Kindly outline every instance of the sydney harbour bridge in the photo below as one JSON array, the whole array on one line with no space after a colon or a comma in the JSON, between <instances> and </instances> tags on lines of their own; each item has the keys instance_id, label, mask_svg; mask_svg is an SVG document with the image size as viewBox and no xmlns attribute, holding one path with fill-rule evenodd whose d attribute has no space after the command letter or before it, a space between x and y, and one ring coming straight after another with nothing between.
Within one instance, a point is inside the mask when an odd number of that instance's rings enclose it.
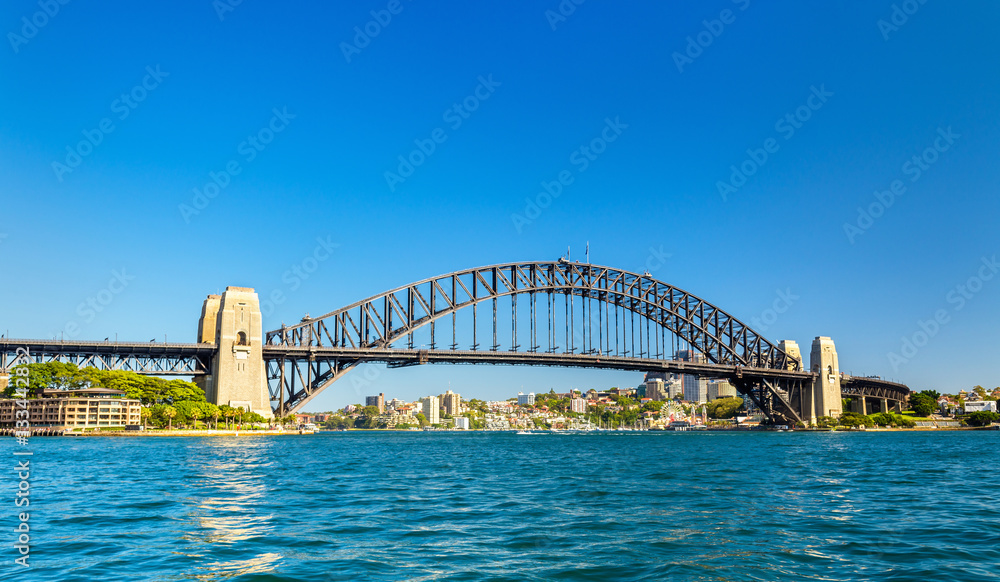
<instances>
[{"instance_id":1,"label":"sydney harbour bridge","mask_svg":"<svg viewBox=\"0 0 1000 582\"><path fill-rule=\"evenodd\" d=\"M662 372L725 379L776 424L814 423L818 417L840 415L842 397L854 400L856 411L887 410L907 401L908 387L874 377L851 377L840 373L832 339L819 337L813 342L810 366L806 367L795 341L772 342L723 309L695 295L646 275L604 266L562 260L494 265L450 273L402 286L317 317L265 332L261 330L259 303L253 289L229 287L224 295L210 295L203 307L196 343L154 343L0 339L0 371L20 363L56 361L155 375L191 376L205 388L210 401L262 409L280 416L302 409L309 401L361 363L384 363L390 368L436 363L529 365ZM702 354L692 362L674 359L679 349Z\"/></svg>"}]
</instances>

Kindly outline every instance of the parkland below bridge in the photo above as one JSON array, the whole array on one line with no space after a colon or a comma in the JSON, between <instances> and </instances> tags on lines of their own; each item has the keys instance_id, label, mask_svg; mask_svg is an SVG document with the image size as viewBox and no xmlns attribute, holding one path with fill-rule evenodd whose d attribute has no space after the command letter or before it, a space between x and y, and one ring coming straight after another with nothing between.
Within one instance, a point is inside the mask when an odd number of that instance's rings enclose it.
<instances>
[{"instance_id":1,"label":"parkland below bridge","mask_svg":"<svg viewBox=\"0 0 1000 582\"><path fill-rule=\"evenodd\" d=\"M852 377L841 374L834 342L829 337L816 337L811 344L810 367L806 369L796 341L772 343L738 319L702 298L648 276L603 266L561 260L495 265L446 274L397 288L318 317L304 317L299 323L263 333L258 297L252 288L228 287L222 295L209 295L203 304L196 344L75 342L0 339L0 369L27 362L62 361L101 368L130 370L147 375L192 375L212 403L243 407L267 416L293 413L360 364L383 363L392 368L435 363L549 366L663 372L726 379L775 424L815 424L818 417L842 414L842 398L851 398L855 412L898 410L910 392L906 386L872 377ZM18 355L18 348L27 348L29 356ZM688 358L675 359L681 348Z\"/></svg>"}]
</instances>

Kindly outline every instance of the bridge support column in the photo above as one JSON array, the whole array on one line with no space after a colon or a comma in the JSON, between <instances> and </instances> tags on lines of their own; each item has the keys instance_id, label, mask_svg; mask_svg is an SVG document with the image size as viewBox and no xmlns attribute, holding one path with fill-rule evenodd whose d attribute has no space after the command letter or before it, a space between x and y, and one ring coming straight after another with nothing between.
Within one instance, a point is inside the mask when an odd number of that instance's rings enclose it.
<instances>
[{"instance_id":1,"label":"bridge support column","mask_svg":"<svg viewBox=\"0 0 1000 582\"><path fill-rule=\"evenodd\" d=\"M893 410L896 413L902 413L902 404L900 401L896 401Z\"/></svg>"},{"instance_id":2,"label":"bridge support column","mask_svg":"<svg viewBox=\"0 0 1000 582\"><path fill-rule=\"evenodd\" d=\"M819 416L839 417L843 413L840 375L838 358L833 340L828 337L820 336L815 338L812 344L810 362L811 370L818 374L812 388L812 408L810 416L810 422L815 425Z\"/></svg>"},{"instance_id":3,"label":"bridge support column","mask_svg":"<svg viewBox=\"0 0 1000 582\"><path fill-rule=\"evenodd\" d=\"M878 400L879 406L879 412L882 413L888 413L889 411L888 400L886 399L880 399Z\"/></svg>"},{"instance_id":4,"label":"bridge support column","mask_svg":"<svg viewBox=\"0 0 1000 582\"><path fill-rule=\"evenodd\" d=\"M851 402L852 412L863 415L867 415L867 404L866 400L864 396L860 396L858 397L854 397Z\"/></svg>"},{"instance_id":5,"label":"bridge support column","mask_svg":"<svg viewBox=\"0 0 1000 582\"><path fill-rule=\"evenodd\" d=\"M205 391L208 401L218 405L227 405L252 411L268 418L273 417L269 396L262 349L263 341L261 314L258 297L252 288L228 287L222 295L209 295L204 303L198 331L198 342L215 344L218 350L214 359L210 376L198 382Z\"/></svg>"}]
</instances>

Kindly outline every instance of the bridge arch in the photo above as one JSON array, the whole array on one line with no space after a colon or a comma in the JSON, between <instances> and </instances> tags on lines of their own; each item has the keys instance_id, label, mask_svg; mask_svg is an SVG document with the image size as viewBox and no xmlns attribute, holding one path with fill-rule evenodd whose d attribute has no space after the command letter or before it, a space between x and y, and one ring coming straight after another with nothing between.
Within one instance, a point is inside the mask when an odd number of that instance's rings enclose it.
<instances>
[{"instance_id":1,"label":"bridge arch","mask_svg":"<svg viewBox=\"0 0 1000 582\"><path fill-rule=\"evenodd\" d=\"M298 408L360 362L379 361L393 362L393 355L414 350L413 334L429 331L430 339L427 359L446 353L460 353L456 314L472 310L470 351L485 354L501 352L498 342L499 317L498 300L509 300L510 347L502 353L522 355L526 363L534 354L585 356L591 360L627 357L628 367L667 360L666 334L704 356L708 364L802 373L801 362L719 307L695 295L650 276L599 265L558 261L511 263L474 268L429 278L364 299L349 306L266 333L266 351L306 362L306 371L287 369L285 359L271 358L269 364L271 395L279 412ZM483 349L478 336L480 307L487 307L487 326L492 344ZM559 321L553 307L562 299L565 345L561 346L553 330ZM451 343L437 340L449 332L439 330L451 317ZM636 341L636 317L640 326ZM662 341L653 342L657 331ZM545 330L545 341L538 335Z\"/></svg>"},{"instance_id":2,"label":"bridge arch","mask_svg":"<svg viewBox=\"0 0 1000 582\"><path fill-rule=\"evenodd\" d=\"M419 329L433 324L461 310L502 298L543 294L572 296L614 306L657 323L712 362L721 364L801 370L801 363L738 319L708 301L650 276L603 266L560 261L504 264L465 270L423 280L379 294L340 309L266 334L267 344L324 347L385 348Z\"/></svg>"}]
</instances>

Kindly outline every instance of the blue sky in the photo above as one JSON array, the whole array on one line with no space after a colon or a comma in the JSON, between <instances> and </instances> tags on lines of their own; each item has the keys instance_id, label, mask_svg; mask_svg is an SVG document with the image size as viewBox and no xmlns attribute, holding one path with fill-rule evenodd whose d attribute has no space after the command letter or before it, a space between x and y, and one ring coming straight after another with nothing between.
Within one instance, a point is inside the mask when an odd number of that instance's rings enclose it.
<instances>
[{"instance_id":1,"label":"blue sky","mask_svg":"<svg viewBox=\"0 0 1000 582\"><path fill-rule=\"evenodd\" d=\"M999 253L1000 41L995 33L1000 7L989 1L799 3L720 0L682 7L650 2L476 2L369 1L349 4L183 1L154 6L131 2L69 2L49 17L38 2L15 0L0 13L6 44L0 51L0 186L4 212L0 236L7 283L0 288L0 329L14 337L52 338L75 323L78 338L193 341L203 297L233 284L288 296L265 320L269 329L432 275L498 262L557 259L570 244L577 258L589 242L592 262L641 271L662 261L654 276L704 297L744 320L765 320L763 336L808 344L818 334L835 338L843 371L877 374L948 393L977 384L999 386L1000 280L988 262ZM380 372L362 390L409 398L452 388L468 397L499 398L525 391L637 384L640 374L571 370L433 366ZM294 286L284 274L313 254L319 239L339 245L309 278ZM527 222L526 205L565 170L573 179L558 198ZM81 316L78 305L107 288L116 271L129 283L93 318ZM434 149L402 182L385 176L434 136ZM311 404L317 411L359 400L351 386L334 386ZM579 149L600 138L610 119L615 139L588 159ZM195 197L214 177L222 185L210 200ZM794 296L784 313L767 314L781 294ZM743 165L752 176L732 176ZM859 218L859 206L877 215Z\"/></svg>"}]
</instances>

